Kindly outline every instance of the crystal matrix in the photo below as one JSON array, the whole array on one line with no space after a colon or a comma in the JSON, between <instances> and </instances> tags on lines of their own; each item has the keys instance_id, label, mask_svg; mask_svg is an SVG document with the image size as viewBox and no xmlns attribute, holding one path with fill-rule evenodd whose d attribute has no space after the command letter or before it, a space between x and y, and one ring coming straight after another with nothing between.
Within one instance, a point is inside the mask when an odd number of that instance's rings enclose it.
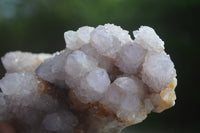
<instances>
[{"instance_id":1,"label":"crystal matrix","mask_svg":"<svg viewBox=\"0 0 200 133\"><path fill-rule=\"evenodd\" d=\"M0 87L2 91L0 94L0 121L5 121L11 123L19 133L31 133L35 132L42 133L117 133L127 126L141 122L145 119L150 112L161 112L175 104L176 95L174 90L177 84L176 75L176 71L170 57L164 50L164 43L159 37L153 29L147 26L141 26L138 31L133 31L134 41L130 36L128 32L120 27L112 24L99 25L97 28L86 26L82 27L75 31L68 31L64 33L66 48L62 51L52 54L35 54L17 51L8 53L2 58L2 62L7 72L4 77L0 80Z\"/></svg>"}]
</instances>

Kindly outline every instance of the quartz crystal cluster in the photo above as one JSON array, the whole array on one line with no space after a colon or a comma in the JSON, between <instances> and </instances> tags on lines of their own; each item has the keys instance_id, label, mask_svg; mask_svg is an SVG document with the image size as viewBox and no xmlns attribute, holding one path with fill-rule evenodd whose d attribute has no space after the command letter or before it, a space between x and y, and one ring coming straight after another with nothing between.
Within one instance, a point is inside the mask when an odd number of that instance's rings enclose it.
<instances>
[{"instance_id":1,"label":"quartz crystal cluster","mask_svg":"<svg viewBox=\"0 0 200 133\"><path fill-rule=\"evenodd\" d=\"M141 26L138 31L133 31L134 41L127 31L118 26L111 24L100 25L96 28L87 26L82 27L75 31L68 31L64 33L66 48L62 51L52 54L35 54L17 51L8 53L2 58L2 62L7 72L4 77L0 80L0 87L2 91L0 94L0 121L11 123L19 133L113 133L117 133L127 126L141 122L145 119L150 112L161 112L175 104L176 95L174 90L177 84L176 75L176 71L170 57L164 50L164 43L159 37L153 29L147 26Z\"/></svg>"}]
</instances>

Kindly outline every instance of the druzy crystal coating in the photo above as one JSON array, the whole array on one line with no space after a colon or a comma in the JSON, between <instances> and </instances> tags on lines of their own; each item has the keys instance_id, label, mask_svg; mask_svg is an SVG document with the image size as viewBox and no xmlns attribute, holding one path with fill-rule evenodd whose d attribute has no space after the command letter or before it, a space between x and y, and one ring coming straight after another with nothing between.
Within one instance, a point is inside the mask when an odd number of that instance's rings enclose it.
<instances>
[{"instance_id":1,"label":"druzy crystal coating","mask_svg":"<svg viewBox=\"0 0 200 133\"><path fill-rule=\"evenodd\" d=\"M0 80L0 87L2 91L0 94L0 121L5 121L11 123L19 133L28 133L32 132L45 133L117 133L127 126L141 122L145 119L150 112L161 112L175 105L176 96L174 90L177 84L175 67L170 57L164 50L164 43L155 32L153 28L146 26L141 26L138 31L133 31L134 39L132 39L128 32L120 27L113 24L106 24L95 27L85 26L81 27L76 31L69 30L64 33L64 37L66 44L66 48L62 51L51 54L36 54L17 51L8 53L2 58L2 62L7 72L4 77Z\"/></svg>"}]
</instances>

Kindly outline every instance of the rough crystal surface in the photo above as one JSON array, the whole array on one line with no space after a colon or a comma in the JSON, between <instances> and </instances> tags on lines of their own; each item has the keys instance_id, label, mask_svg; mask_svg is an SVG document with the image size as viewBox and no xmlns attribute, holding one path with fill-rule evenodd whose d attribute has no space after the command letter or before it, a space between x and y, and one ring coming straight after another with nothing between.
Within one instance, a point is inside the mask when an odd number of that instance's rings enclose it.
<instances>
[{"instance_id":1,"label":"rough crystal surface","mask_svg":"<svg viewBox=\"0 0 200 133\"><path fill-rule=\"evenodd\" d=\"M97 62L99 67L104 68L106 70L108 71L106 72L111 72L113 67L113 63L112 62L111 63L109 59L98 53L96 49L89 44L83 46L79 49L89 56L94 58Z\"/></svg>"},{"instance_id":2,"label":"rough crystal surface","mask_svg":"<svg viewBox=\"0 0 200 133\"><path fill-rule=\"evenodd\" d=\"M6 97L6 99L8 99L11 101L9 102L16 101L12 104L18 104L22 106L31 107L43 111L53 107L56 106L57 102L57 101L52 99L51 96L50 96L46 94L39 94L46 90L47 89L44 83L41 82L33 72L22 72L18 73L9 73L5 75L3 79L0 80L0 87L3 93Z\"/></svg>"},{"instance_id":3,"label":"rough crystal surface","mask_svg":"<svg viewBox=\"0 0 200 133\"><path fill-rule=\"evenodd\" d=\"M91 34L91 43L94 48L96 48L99 53L109 58L114 59L115 59L117 54L123 45L125 45L132 42L132 38L131 40L129 33L128 35L128 31L122 29L121 27L113 25L114 24L106 24L103 26L101 25L96 28Z\"/></svg>"},{"instance_id":4,"label":"rough crystal surface","mask_svg":"<svg viewBox=\"0 0 200 133\"><path fill-rule=\"evenodd\" d=\"M66 47L72 50L76 50L80 48L82 46L89 43L90 39L90 35L91 33L94 29L93 27L85 26L80 28L76 31L68 31L64 33L65 43L66 41Z\"/></svg>"},{"instance_id":5,"label":"rough crystal surface","mask_svg":"<svg viewBox=\"0 0 200 133\"><path fill-rule=\"evenodd\" d=\"M161 52L164 50L164 43L159 37L156 33L153 28L146 26L142 26L138 29L140 30L134 31L133 32L135 39L134 41L140 45L145 49L150 50L148 51Z\"/></svg>"},{"instance_id":6,"label":"rough crystal surface","mask_svg":"<svg viewBox=\"0 0 200 133\"><path fill-rule=\"evenodd\" d=\"M133 32L135 39L132 40L128 32L120 27L113 24L106 24L95 27L97 28L86 26L80 28L76 31L65 31L64 36L66 44L66 48L62 51L52 54L35 54L27 52L9 52L2 58L2 62L7 72L4 77L0 80L0 87L2 92L0 92L0 121L6 121L12 123L18 133L69 133L118 133L127 126L141 122L153 111L159 113L175 105L176 96L174 91L177 84L176 75L176 71L174 65L169 56L164 52L164 43L159 37L153 29L147 26L141 26L138 30Z\"/></svg>"},{"instance_id":7,"label":"rough crystal surface","mask_svg":"<svg viewBox=\"0 0 200 133\"><path fill-rule=\"evenodd\" d=\"M36 69L36 74L37 72L38 76L47 81L51 83L53 83L60 87L64 87L65 85L65 73L64 68L65 64L65 60L70 52L72 51L69 50L63 50L65 51L57 52L54 54L53 54L52 58L48 59L47 61L43 63ZM45 66L49 66L48 68ZM55 76L52 76L53 75Z\"/></svg>"},{"instance_id":8,"label":"rough crystal surface","mask_svg":"<svg viewBox=\"0 0 200 133\"><path fill-rule=\"evenodd\" d=\"M102 103L106 105L109 108L116 113L118 117L125 121L135 121L137 114L139 111L141 107L141 102L140 97L141 99L144 95L144 94L143 90L139 90L142 85L141 81L140 81L134 77L134 78L125 77L121 77L119 78L118 78L110 85L108 90L103 99L102 98Z\"/></svg>"},{"instance_id":9,"label":"rough crystal surface","mask_svg":"<svg viewBox=\"0 0 200 133\"><path fill-rule=\"evenodd\" d=\"M162 89L166 88L168 84L173 80L171 79L175 76L175 72L174 65L169 56L164 54L159 54L149 53L146 57L143 65L142 74L142 79L144 82L145 83L155 91L159 91Z\"/></svg>"},{"instance_id":10,"label":"rough crystal surface","mask_svg":"<svg viewBox=\"0 0 200 133\"><path fill-rule=\"evenodd\" d=\"M118 57L116 63L115 63L119 68L122 72L130 74L136 74L138 71L139 66L143 63L146 52L140 45L133 43L134 44L126 45L120 50L120 51L118 55Z\"/></svg>"},{"instance_id":11,"label":"rough crystal surface","mask_svg":"<svg viewBox=\"0 0 200 133\"><path fill-rule=\"evenodd\" d=\"M16 51L14 52L9 52L3 57L2 58L2 62L7 72L11 73L15 72L26 71L34 71L38 66L39 65L45 60L51 57L51 55L49 54L33 54L29 52L24 52Z\"/></svg>"},{"instance_id":12,"label":"rough crystal surface","mask_svg":"<svg viewBox=\"0 0 200 133\"><path fill-rule=\"evenodd\" d=\"M76 90L75 94L81 98L82 96L82 102L91 103L93 103L99 101L99 99L103 97L103 94L107 91L108 87L110 84L110 80L107 73L104 69L100 68L97 67L86 75L85 79L81 80L80 88L78 88L78 93ZM88 95L89 93L89 97Z\"/></svg>"},{"instance_id":13,"label":"rough crystal surface","mask_svg":"<svg viewBox=\"0 0 200 133\"><path fill-rule=\"evenodd\" d=\"M96 68L97 62L91 57L87 56L84 52L80 51L76 51L74 52L68 56L65 64L65 70L67 74L71 76L71 77L75 79L83 76L88 72L92 70L95 66Z\"/></svg>"},{"instance_id":14,"label":"rough crystal surface","mask_svg":"<svg viewBox=\"0 0 200 133\"><path fill-rule=\"evenodd\" d=\"M2 91L5 95L27 95L31 94L31 92L36 90L37 86L37 82L35 82L35 78L34 74L27 72L26 73L22 72L23 73L7 73L4 77L2 80L1 78L0 87ZM27 82L22 82L25 81Z\"/></svg>"}]
</instances>

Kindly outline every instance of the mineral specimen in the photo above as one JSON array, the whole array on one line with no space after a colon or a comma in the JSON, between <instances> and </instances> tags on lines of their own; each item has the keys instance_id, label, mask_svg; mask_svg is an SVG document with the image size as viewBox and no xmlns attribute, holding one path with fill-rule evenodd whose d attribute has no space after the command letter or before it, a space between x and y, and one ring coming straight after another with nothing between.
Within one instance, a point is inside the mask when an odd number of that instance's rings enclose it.
<instances>
[{"instance_id":1,"label":"mineral specimen","mask_svg":"<svg viewBox=\"0 0 200 133\"><path fill-rule=\"evenodd\" d=\"M0 87L2 91L0 94L0 122L7 122L14 126L17 132L22 133L115 133L119 132L127 126L138 123L143 121L151 111L156 112L161 112L175 104L176 95L174 90L177 84L176 75L176 71L170 57L164 50L164 43L152 28L145 26L141 26L138 31L133 32L135 38L133 41L128 32L120 27L112 24L105 24L95 28L87 26L82 27L75 31L68 31L64 33L66 48L60 52L52 54L35 54L17 51L8 53L2 58L2 62L7 72L4 77L0 80Z\"/></svg>"}]
</instances>

